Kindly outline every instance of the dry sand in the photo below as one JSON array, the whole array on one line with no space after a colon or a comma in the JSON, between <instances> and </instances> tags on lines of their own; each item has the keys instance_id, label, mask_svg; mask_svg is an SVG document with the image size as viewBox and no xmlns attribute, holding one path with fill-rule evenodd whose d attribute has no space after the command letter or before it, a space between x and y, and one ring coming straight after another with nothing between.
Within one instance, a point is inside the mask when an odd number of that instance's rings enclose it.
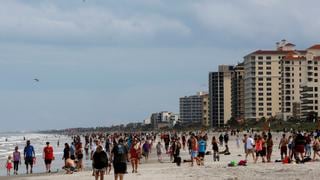
<instances>
[{"instance_id":1,"label":"dry sand","mask_svg":"<svg viewBox=\"0 0 320 180\"><path fill-rule=\"evenodd\" d=\"M157 162L155 152L153 151L150 159L147 163L142 159L142 163L138 169L139 173L133 174L131 172L131 165L128 163L128 170L129 174L126 174L124 179L129 180L173 180L177 179L186 180L194 180L231 179L235 180L248 179L274 179L272 180L289 179L320 179L320 162L311 162L303 164L288 164L274 163L274 160L280 158L280 153L278 149L278 146L280 134L274 134L274 143L275 145L273 150L272 163L262 163L261 159L254 165L252 158L248 158L249 161L247 166L243 167L227 167L227 165L231 160L238 161L244 159L243 144L241 143L239 148L236 147L235 137L230 137L230 141L229 143L231 155L220 155L220 162L213 162L211 155L206 155L205 166L197 166L191 167L189 163L182 163L180 167L178 167L169 161L169 157L164 154L164 163ZM27 180L80 180L95 179L92 175L91 171L83 171L85 172L80 172L70 175L62 174L62 172L54 174L35 174L31 176L7 177L0 177L0 179ZM189 155L186 151L182 150L182 159L188 159ZM110 175L106 175L104 179L113 179L113 173ZM211 149L210 145L207 149ZM241 157L237 155L241 153ZM220 148L221 151L224 148Z\"/></svg>"}]
</instances>

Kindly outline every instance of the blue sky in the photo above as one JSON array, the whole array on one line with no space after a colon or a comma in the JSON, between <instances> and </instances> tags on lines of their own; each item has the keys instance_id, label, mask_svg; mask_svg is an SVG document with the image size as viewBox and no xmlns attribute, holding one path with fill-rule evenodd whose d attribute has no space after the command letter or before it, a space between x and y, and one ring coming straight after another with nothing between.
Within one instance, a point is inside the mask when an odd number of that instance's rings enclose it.
<instances>
[{"instance_id":1,"label":"blue sky","mask_svg":"<svg viewBox=\"0 0 320 180\"><path fill-rule=\"evenodd\" d=\"M237 64L245 54L257 49L274 49L275 42L284 38L296 44L298 48L303 49L320 42L320 22L316 20L319 2L315 0L306 1L292 0L232 0L228 1L218 0L96 0L27 0L2 0L0 5L0 113L1 131L31 130L76 127L104 126L130 122L139 122L148 117L150 113L165 110L178 112L179 97L192 94L207 88L208 71L216 71L218 64ZM41 82L35 82L33 78L38 78Z\"/></svg>"}]
</instances>

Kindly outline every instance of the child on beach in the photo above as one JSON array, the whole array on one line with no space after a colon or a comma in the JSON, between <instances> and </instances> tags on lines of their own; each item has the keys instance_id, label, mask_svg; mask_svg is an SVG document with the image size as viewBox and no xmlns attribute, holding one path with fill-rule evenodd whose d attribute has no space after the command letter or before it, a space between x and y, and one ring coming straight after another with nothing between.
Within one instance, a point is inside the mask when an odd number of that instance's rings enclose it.
<instances>
[{"instance_id":1,"label":"child on beach","mask_svg":"<svg viewBox=\"0 0 320 180\"><path fill-rule=\"evenodd\" d=\"M13 169L12 163L12 159L11 155L9 155L6 163L7 175L10 176L11 172L12 167Z\"/></svg>"}]
</instances>

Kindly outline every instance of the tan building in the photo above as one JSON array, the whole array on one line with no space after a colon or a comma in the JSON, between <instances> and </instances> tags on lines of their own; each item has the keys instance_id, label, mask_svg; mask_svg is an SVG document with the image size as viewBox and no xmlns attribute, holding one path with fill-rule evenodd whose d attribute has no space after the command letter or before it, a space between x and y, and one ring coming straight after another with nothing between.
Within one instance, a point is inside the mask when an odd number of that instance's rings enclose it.
<instances>
[{"instance_id":1,"label":"tan building","mask_svg":"<svg viewBox=\"0 0 320 180\"><path fill-rule=\"evenodd\" d=\"M282 44L278 46L276 50L258 50L249 54L244 57L244 67L245 75L244 73L245 99L245 105L244 116L246 120L258 120L263 117L267 118L273 116L277 116L281 111L281 60L288 52L288 47L283 48L287 43L282 40Z\"/></svg>"},{"instance_id":2,"label":"tan building","mask_svg":"<svg viewBox=\"0 0 320 180\"><path fill-rule=\"evenodd\" d=\"M319 92L320 84L319 80L320 68L320 45L315 45L305 50L294 50L290 52L283 58L282 65L282 87L283 91L282 98L282 111L283 119L286 120L292 118L299 119L312 120L312 115L315 118L320 115L319 108L320 95Z\"/></svg>"},{"instance_id":3,"label":"tan building","mask_svg":"<svg viewBox=\"0 0 320 180\"><path fill-rule=\"evenodd\" d=\"M202 125L204 127L208 127L210 126L209 119L209 97L208 93L206 93L202 95L202 101L203 107L202 105L203 110Z\"/></svg>"},{"instance_id":4,"label":"tan building","mask_svg":"<svg viewBox=\"0 0 320 180\"><path fill-rule=\"evenodd\" d=\"M258 120L263 117L268 118L272 116L275 116L286 120L290 118L306 118L312 116L318 116L319 112L319 95L320 53L320 45L315 45L305 50L295 50L295 45L282 40L277 46L276 50L259 50L249 54L244 57L244 67L245 73L244 77L245 93L245 120Z\"/></svg>"}]
</instances>

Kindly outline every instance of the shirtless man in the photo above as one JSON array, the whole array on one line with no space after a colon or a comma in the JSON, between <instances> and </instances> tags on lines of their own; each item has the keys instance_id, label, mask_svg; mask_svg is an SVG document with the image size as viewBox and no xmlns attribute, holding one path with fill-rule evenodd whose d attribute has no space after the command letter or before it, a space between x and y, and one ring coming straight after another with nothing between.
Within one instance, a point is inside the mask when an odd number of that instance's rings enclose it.
<instances>
[{"instance_id":1,"label":"shirtless man","mask_svg":"<svg viewBox=\"0 0 320 180\"><path fill-rule=\"evenodd\" d=\"M279 147L281 156L281 160L283 160L284 157L283 156L284 154L286 158L287 154L287 151L288 139L287 139L285 134L283 134L279 144Z\"/></svg>"}]
</instances>

